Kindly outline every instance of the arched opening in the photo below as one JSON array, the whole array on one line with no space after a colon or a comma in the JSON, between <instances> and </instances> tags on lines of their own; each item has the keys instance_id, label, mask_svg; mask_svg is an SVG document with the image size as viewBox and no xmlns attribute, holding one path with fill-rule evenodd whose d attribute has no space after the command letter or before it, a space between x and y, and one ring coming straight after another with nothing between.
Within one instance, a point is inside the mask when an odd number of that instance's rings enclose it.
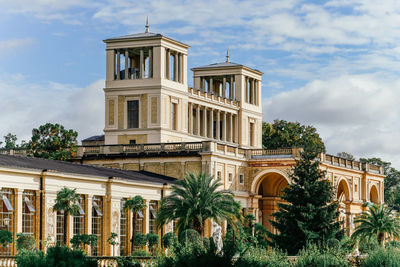
<instances>
[{"instance_id":1,"label":"arched opening","mask_svg":"<svg viewBox=\"0 0 400 267\"><path fill-rule=\"evenodd\" d=\"M378 191L375 185L373 185L370 190L370 200L373 204L374 203L378 204L379 200L379 199L378 195L379 197Z\"/></svg>"},{"instance_id":2,"label":"arched opening","mask_svg":"<svg viewBox=\"0 0 400 267\"><path fill-rule=\"evenodd\" d=\"M340 204L346 201L350 200L350 196L349 189L347 183L343 180L341 180L338 186L337 193L337 198Z\"/></svg>"},{"instance_id":3,"label":"arched opening","mask_svg":"<svg viewBox=\"0 0 400 267\"><path fill-rule=\"evenodd\" d=\"M338 184L336 197L339 203L339 215L338 220L341 224L341 228L344 229L348 229L349 227L349 223L347 211L346 202L350 200L350 192L349 187L347 183L343 178Z\"/></svg>"},{"instance_id":4,"label":"arched opening","mask_svg":"<svg viewBox=\"0 0 400 267\"><path fill-rule=\"evenodd\" d=\"M269 220L272 220L273 218L272 214L278 210L278 203L282 201L281 197L283 193L284 188L288 187L288 182L286 178L282 175L278 173L273 172L265 175L261 178L256 191L260 197L259 204L259 208L261 212L259 212L259 220L269 231L274 232L274 230Z\"/></svg>"}]
</instances>

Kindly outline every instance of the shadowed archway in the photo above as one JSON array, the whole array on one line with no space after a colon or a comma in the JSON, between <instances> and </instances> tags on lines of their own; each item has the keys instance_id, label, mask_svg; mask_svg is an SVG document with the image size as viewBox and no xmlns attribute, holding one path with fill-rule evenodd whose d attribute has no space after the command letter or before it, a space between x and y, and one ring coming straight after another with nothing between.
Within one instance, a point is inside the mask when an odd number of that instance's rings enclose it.
<instances>
[{"instance_id":1,"label":"shadowed archway","mask_svg":"<svg viewBox=\"0 0 400 267\"><path fill-rule=\"evenodd\" d=\"M373 185L370 190L370 200L373 204L374 203L378 204L379 202L379 196L378 191L375 185Z\"/></svg>"}]
</instances>

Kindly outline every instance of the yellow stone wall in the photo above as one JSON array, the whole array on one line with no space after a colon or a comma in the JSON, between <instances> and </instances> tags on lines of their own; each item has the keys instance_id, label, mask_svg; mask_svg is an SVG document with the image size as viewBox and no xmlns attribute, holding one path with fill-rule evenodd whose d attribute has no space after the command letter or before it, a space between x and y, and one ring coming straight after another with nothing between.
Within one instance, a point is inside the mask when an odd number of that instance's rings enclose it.
<instances>
[{"instance_id":1,"label":"yellow stone wall","mask_svg":"<svg viewBox=\"0 0 400 267\"><path fill-rule=\"evenodd\" d=\"M137 145L138 144L142 144L147 143L147 135L145 134L140 134L136 135L122 135L118 136L118 144L129 144L129 141L132 140L136 140Z\"/></svg>"},{"instance_id":2,"label":"yellow stone wall","mask_svg":"<svg viewBox=\"0 0 400 267\"><path fill-rule=\"evenodd\" d=\"M137 163L124 163L123 165L123 169L128 170L139 171L140 169L140 165Z\"/></svg>"},{"instance_id":3,"label":"yellow stone wall","mask_svg":"<svg viewBox=\"0 0 400 267\"><path fill-rule=\"evenodd\" d=\"M147 128L147 123L148 119L147 119L148 101L148 96L147 94L143 94L142 96L141 94L141 100L140 98L141 104L140 116L141 118L141 128Z\"/></svg>"},{"instance_id":4,"label":"yellow stone wall","mask_svg":"<svg viewBox=\"0 0 400 267\"><path fill-rule=\"evenodd\" d=\"M118 96L118 129L123 129L124 127L124 101L125 97L123 96Z\"/></svg>"},{"instance_id":5,"label":"yellow stone wall","mask_svg":"<svg viewBox=\"0 0 400 267\"><path fill-rule=\"evenodd\" d=\"M108 102L109 106L108 104L108 113L109 111L108 121L109 125L114 125L114 118L115 114L114 113L115 101L112 99L111 98Z\"/></svg>"},{"instance_id":6,"label":"yellow stone wall","mask_svg":"<svg viewBox=\"0 0 400 267\"><path fill-rule=\"evenodd\" d=\"M157 97L152 97L151 100L151 122L152 124L156 124L157 122L157 116L158 110Z\"/></svg>"}]
</instances>

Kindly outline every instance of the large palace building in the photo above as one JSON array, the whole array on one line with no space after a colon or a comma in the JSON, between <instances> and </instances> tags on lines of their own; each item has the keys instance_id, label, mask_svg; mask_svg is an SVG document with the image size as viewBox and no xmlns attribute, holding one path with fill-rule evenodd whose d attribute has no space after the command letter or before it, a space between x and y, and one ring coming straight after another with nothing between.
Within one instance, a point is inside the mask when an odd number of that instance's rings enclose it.
<instances>
[{"instance_id":1,"label":"large palace building","mask_svg":"<svg viewBox=\"0 0 400 267\"><path fill-rule=\"evenodd\" d=\"M10 219L15 217L12 231L33 233L40 240L48 238L52 243L62 238L61 215L51 211L56 192L64 186L75 188L82 197L82 211L79 216L71 216L70 238L76 233L94 233L100 237L99 246L91 251L97 255L110 255L115 253L105 241L111 232L118 233L120 242L115 254L124 254L130 251L129 240L132 215L121 208L126 197L141 195L147 200L147 208L137 220L142 222L134 230L140 232L165 232L173 230L172 224L160 230L155 229L154 218L159 200L169 192L169 186L176 179L182 179L187 172L211 174L222 182L224 189L233 190L236 200L241 202L244 213L252 213L260 223L273 231L269 221L272 213L276 210L283 189L291 183L289 175L302 150L297 148L266 150L262 148L262 121L261 88L262 72L230 61L228 53L225 61L191 69L193 73L193 88L188 86L187 52L190 46L162 35L149 32L147 26L145 32L104 40L106 48L105 117L104 135L94 136L83 140L73 161L83 164L57 163L35 162L25 165L23 157L7 156L7 160L0 160L0 184L2 188L3 204L0 208L0 227L10 228ZM353 230L353 218L362 211L364 202L383 203L384 176L382 167L345 159L325 154L319 154L320 168L326 172L326 177L336 189L336 196L340 203L340 217L348 234ZM26 217L33 211L37 214L37 221ZM34 171L36 163L46 170ZM211 234L211 222L205 231ZM18 158L19 164L13 164L13 158Z\"/></svg>"}]
</instances>

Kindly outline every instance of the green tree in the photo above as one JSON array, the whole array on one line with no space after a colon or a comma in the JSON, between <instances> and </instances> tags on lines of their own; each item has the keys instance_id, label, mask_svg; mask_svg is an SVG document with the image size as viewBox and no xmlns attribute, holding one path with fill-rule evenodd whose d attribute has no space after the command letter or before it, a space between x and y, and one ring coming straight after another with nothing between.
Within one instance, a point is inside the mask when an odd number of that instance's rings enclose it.
<instances>
[{"instance_id":1,"label":"green tree","mask_svg":"<svg viewBox=\"0 0 400 267\"><path fill-rule=\"evenodd\" d=\"M355 159L355 158L352 154L345 152L340 152L336 154L338 155L337 156L345 159L354 161Z\"/></svg>"},{"instance_id":2,"label":"green tree","mask_svg":"<svg viewBox=\"0 0 400 267\"><path fill-rule=\"evenodd\" d=\"M127 199L124 205L124 209L127 210L131 210L132 214L133 214L132 227L132 234L131 245L133 251L135 240L136 218L138 212L143 210L146 206L145 201L141 196L135 196L135 197Z\"/></svg>"},{"instance_id":3,"label":"green tree","mask_svg":"<svg viewBox=\"0 0 400 267\"><path fill-rule=\"evenodd\" d=\"M7 230L0 230L0 245L4 247L8 246L7 245L12 243L13 241L13 236L11 232Z\"/></svg>"},{"instance_id":4,"label":"green tree","mask_svg":"<svg viewBox=\"0 0 400 267\"><path fill-rule=\"evenodd\" d=\"M183 180L179 180L176 184L172 186L172 193L168 196L162 199L161 205L156 220L160 226L177 219L177 228L179 232L189 228L195 230L204 238L204 224L207 219L212 219L220 224L224 219L233 224L235 220L240 218L240 204L234 200L232 192L225 190L218 190L222 185L220 181L212 178L212 176L201 173L197 175L190 173L185 176Z\"/></svg>"},{"instance_id":5,"label":"green tree","mask_svg":"<svg viewBox=\"0 0 400 267\"><path fill-rule=\"evenodd\" d=\"M271 223L278 231L277 235L270 232L267 234L271 240L272 245L294 255L308 243L320 243L333 238L341 239L343 233L337 220L338 216L338 203L334 201L334 191L333 187L325 177L325 173L319 169L319 163L316 159L316 153L303 152L301 158L297 162L290 175L291 183L288 187L284 189L282 199L287 203L278 203L279 210L273 214L275 220L271 220Z\"/></svg>"},{"instance_id":6,"label":"green tree","mask_svg":"<svg viewBox=\"0 0 400 267\"><path fill-rule=\"evenodd\" d=\"M265 149L289 148L296 147L302 147L305 151L320 152L325 152L325 146L315 127L311 126L302 125L298 122L290 122L283 120L273 120L275 121L271 124L263 121L262 130L262 144Z\"/></svg>"},{"instance_id":7,"label":"green tree","mask_svg":"<svg viewBox=\"0 0 400 267\"><path fill-rule=\"evenodd\" d=\"M18 147L17 142L16 144L17 138L17 136L11 133L9 133L5 136L4 137L4 141L5 145L4 148L7 149L14 149Z\"/></svg>"},{"instance_id":8,"label":"green tree","mask_svg":"<svg viewBox=\"0 0 400 267\"><path fill-rule=\"evenodd\" d=\"M77 139L78 133L72 129L68 130L65 129L63 125L57 124L46 123L45 125L41 125L38 129L34 128L32 131L32 136L30 141L28 144L28 148L35 157L47 158L57 160L67 160L71 158L76 151L77 145Z\"/></svg>"},{"instance_id":9,"label":"green tree","mask_svg":"<svg viewBox=\"0 0 400 267\"><path fill-rule=\"evenodd\" d=\"M352 235L352 239L359 239L362 241L369 241L370 238L376 238L379 244L383 246L385 241L385 235L388 234L393 237L400 238L400 226L399 219L395 217L393 213L391 208L383 205L373 204L375 205L370 206L367 211L362 212L359 216L357 216L354 222L357 225L355 230Z\"/></svg>"},{"instance_id":10,"label":"green tree","mask_svg":"<svg viewBox=\"0 0 400 267\"><path fill-rule=\"evenodd\" d=\"M64 217L64 232L63 241L66 243L63 245L66 245L67 239L68 219L68 215L78 215L80 208L78 204L79 197L80 195L76 193L76 189L70 189L66 187L64 187L59 192L58 190L57 195L55 203L53 207L54 211L63 213Z\"/></svg>"}]
</instances>

